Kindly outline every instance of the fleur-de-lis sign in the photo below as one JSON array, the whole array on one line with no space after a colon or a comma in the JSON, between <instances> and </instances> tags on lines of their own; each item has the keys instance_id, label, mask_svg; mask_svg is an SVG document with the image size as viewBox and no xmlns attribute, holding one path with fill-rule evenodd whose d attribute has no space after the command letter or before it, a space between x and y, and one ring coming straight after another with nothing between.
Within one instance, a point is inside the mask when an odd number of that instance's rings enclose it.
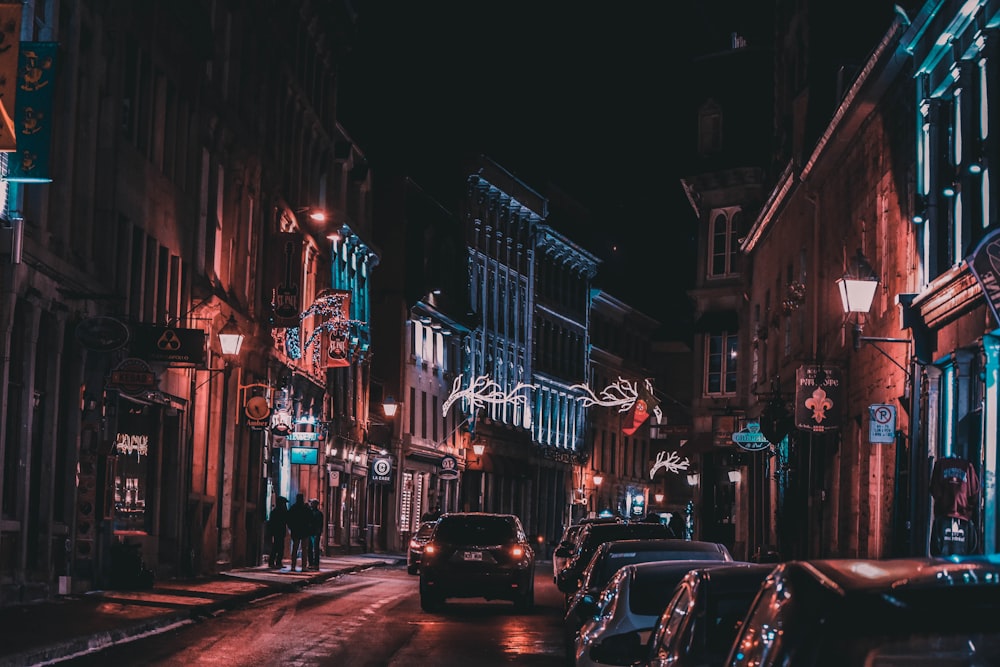
<instances>
[{"instance_id":1,"label":"fleur-de-lis sign","mask_svg":"<svg viewBox=\"0 0 1000 667\"><path fill-rule=\"evenodd\" d=\"M445 416L455 401L462 399L469 401L473 412L484 407L489 404L496 405L527 405L527 396L520 393L523 389L535 389L537 385L519 382L508 392L504 392L502 387L488 376L483 375L475 378L465 390L461 388L462 377L456 377L453 383L452 392L444 402L442 406L442 415Z\"/></svg>"},{"instance_id":2,"label":"fleur-de-lis sign","mask_svg":"<svg viewBox=\"0 0 1000 667\"><path fill-rule=\"evenodd\" d=\"M813 419L818 423L822 423L826 416L826 412L833 406L833 402L828 397L826 391L818 386L812 393L811 397L806 400L804 405L813 411Z\"/></svg>"}]
</instances>

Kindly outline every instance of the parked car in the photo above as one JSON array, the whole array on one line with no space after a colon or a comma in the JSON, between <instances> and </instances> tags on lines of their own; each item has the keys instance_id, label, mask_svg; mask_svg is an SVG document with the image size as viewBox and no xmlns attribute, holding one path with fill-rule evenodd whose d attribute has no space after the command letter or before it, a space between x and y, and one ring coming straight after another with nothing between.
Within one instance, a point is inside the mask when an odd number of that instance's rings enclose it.
<instances>
[{"instance_id":1,"label":"parked car","mask_svg":"<svg viewBox=\"0 0 1000 667\"><path fill-rule=\"evenodd\" d=\"M449 597L468 598L477 597L512 600L519 610L530 610L534 604L534 584L535 554L518 517L512 514L472 513L448 513L441 516L429 541L425 543L420 566L420 597L422 610L433 611L440 609Z\"/></svg>"},{"instance_id":2,"label":"parked car","mask_svg":"<svg viewBox=\"0 0 1000 667\"><path fill-rule=\"evenodd\" d=\"M579 627L593 614L592 605L583 603L586 599L593 600L604 588L616 572L626 565L643 562L685 560L708 561L733 561L731 554L723 544L712 542L669 538L659 539L617 540L603 543L599 546L581 575L578 588L569 599L564 617L564 636L568 647L573 647Z\"/></svg>"},{"instance_id":3,"label":"parked car","mask_svg":"<svg viewBox=\"0 0 1000 667\"><path fill-rule=\"evenodd\" d=\"M656 523L626 522L618 523L599 523L585 524L575 547L569 552L561 554L569 560L566 565L557 575L556 585L567 597L567 604L570 597L578 589L580 576L599 546L606 542L629 539L660 539L676 537L668 525Z\"/></svg>"},{"instance_id":4,"label":"parked car","mask_svg":"<svg viewBox=\"0 0 1000 667\"><path fill-rule=\"evenodd\" d=\"M568 555L572 553L578 538L582 530L582 524L573 524L566 527L562 536L554 551L552 559L553 567L553 582L557 583L558 574L565 566L569 561Z\"/></svg>"},{"instance_id":5,"label":"parked car","mask_svg":"<svg viewBox=\"0 0 1000 667\"><path fill-rule=\"evenodd\" d=\"M722 665L741 623L764 580L774 569L774 564L733 563L725 566L693 569L684 576L657 622L649 643L646 667L714 667Z\"/></svg>"},{"instance_id":6,"label":"parked car","mask_svg":"<svg viewBox=\"0 0 1000 667\"><path fill-rule=\"evenodd\" d=\"M814 666L871 665L1000 665L1000 565L987 560L961 561L917 557L881 560L859 559L792 561L777 565L758 591L730 649L725 665L765 667L776 665Z\"/></svg>"},{"instance_id":7,"label":"parked car","mask_svg":"<svg viewBox=\"0 0 1000 667\"><path fill-rule=\"evenodd\" d=\"M419 570L420 562L425 543L429 540L434 529L437 524L437 521L425 521L420 524L417 531L413 535L410 540L408 545L407 562L407 572L412 575L416 575Z\"/></svg>"},{"instance_id":8,"label":"parked car","mask_svg":"<svg viewBox=\"0 0 1000 667\"><path fill-rule=\"evenodd\" d=\"M574 644L572 655L578 667L602 665L635 665L647 655L648 640L657 621L681 580L694 568L717 568L732 565L732 561L675 560L671 561L657 561L627 565L617 571L603 590L596 596L586 596L583 603L588 607L590 615L581 627Z\"/></svg>"}]
</instances>

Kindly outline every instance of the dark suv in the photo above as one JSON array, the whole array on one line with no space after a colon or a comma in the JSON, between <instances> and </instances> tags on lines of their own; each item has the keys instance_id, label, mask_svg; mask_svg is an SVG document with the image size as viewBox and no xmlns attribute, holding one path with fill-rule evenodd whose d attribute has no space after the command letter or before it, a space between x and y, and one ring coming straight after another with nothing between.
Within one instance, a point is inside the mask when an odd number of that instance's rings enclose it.
<instances>
[{"instance_id":1,"label":"dark suv","mask_svg":"<svg viewBox=\"0 0 1000 667\"><path fill-rule=\"evenodd\" d=\"M579 535L575 546L562 555L568 559L567 563L556 576L557 588L567 596L567 605L570 597L576 592L580 584L580 577L600 545L606 542L621 540L675 538L674 532L666 525L657 523L635 523L587 524Z\"/></svg>"},{"instance_id":2,"label":"dark suv","mask_svg":"<svg viewBox=\"0 0 1000 667\"><path fill-rule=\"evenodd\" d=\"M534 584L535 554L516 514L472 513L450 513L442 515L429 541L425 544L420 566L420 591L421 607L426 611L439 611L448 597L499 599L512 600L519 610L530 610L534 604Z\"/></svg>"}]
</instances>

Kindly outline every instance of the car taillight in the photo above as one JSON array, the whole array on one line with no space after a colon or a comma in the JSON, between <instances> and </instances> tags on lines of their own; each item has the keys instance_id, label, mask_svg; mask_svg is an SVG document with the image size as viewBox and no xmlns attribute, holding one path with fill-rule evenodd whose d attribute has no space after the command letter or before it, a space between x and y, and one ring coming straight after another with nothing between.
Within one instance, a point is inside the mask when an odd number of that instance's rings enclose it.
<instances>
[{"instance_id":1,"label":"car taillight","mask_svg":"<svg viewBox=\"0 0 1000 667\"><path fill-rule=\"evenodd\" d=\"M512 556L516 558L521 558L524 554L524 548L518 545L512 546L511 552Z\"/></svg>"},{"instance_id":2,"label":"car taillight","mask_svg":"<svg viewBox=\"0 0 1000 667\"><path fill-rule=\"evenodd\" d=\"M426 555L430 555L434 554L436 550L433 544L427 543L424 547L424 552Z\"/></svg>"},{"instance_id":3,"label":"car taillight","mask_svg":"<svg viewBox=\"0 0 1000 667\"><path fill-rule=\"evenodd\" d=\"M420 545L418 541L414 539L415 540L411 540L410 545L410 549L415 549L419 548Z\"/></svg>"}]
</instances>

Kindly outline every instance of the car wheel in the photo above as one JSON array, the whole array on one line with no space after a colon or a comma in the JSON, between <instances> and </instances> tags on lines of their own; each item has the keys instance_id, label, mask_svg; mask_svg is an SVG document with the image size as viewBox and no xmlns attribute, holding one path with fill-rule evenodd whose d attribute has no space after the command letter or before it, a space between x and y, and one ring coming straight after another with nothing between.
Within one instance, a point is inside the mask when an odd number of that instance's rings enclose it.
<instances>
[{"instance_id":1,"label":"car wheel","mask_svg":"<svg viewBox=\"0 0 1000 667\"><path fill-rule=\"evenodd\" d=\"M422 576L420 584L420 599L421 609L426 612L433 612L440 611L444 606L445 598L438 593L430 590Z\"/></svg>"},{"instance_id":2,"label":"car wheel","mask_svg":"<svg viewBox=\"0 0 1000 667\"><path fill-rule=\"evenodd\" d=\"M521 591L514 601L515 607L520 611L530 611L534 606L534 580L533 577L529 579L528 586Z\"/></svg>"}]
</instances>

